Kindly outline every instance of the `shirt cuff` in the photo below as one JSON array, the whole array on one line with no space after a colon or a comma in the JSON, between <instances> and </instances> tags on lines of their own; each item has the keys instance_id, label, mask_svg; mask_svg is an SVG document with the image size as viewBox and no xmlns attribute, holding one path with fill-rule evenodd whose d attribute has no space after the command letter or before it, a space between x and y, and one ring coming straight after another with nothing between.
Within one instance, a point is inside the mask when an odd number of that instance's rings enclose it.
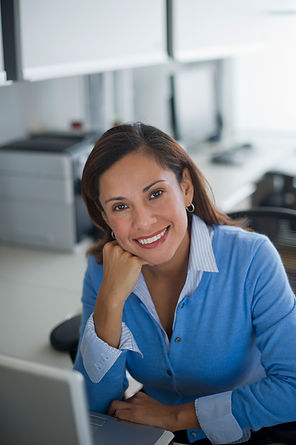
<instances>
[{"instance_id":1,"label":"shirt cuff","mask_svg":"<svg viewBox=\"0 0 296 445\"><path fill-rule=\"evenodd\" d=\"M221 393L203 397L196 399L195 406L197 417L201 427L209 440L214 444L239 443L247 441L250 436L250 431L248 430L243 431L232 413L231 402L232 391L231 391Z\"/></svg>"},{"instance_id":2,"label":"shirt cuff","mask_svg":"<svg viewBox=\"0 0 296 445\"><path fill-rule=\"evenodd\" d=\"M141 358L143 358L143 354L142 353L139 349L133 335L130 330L124 322L122 322L122 328L120 342L119 349L124 350L122 349L127 349L131 351L135 352L140 355Z\"/></svg>"},{"instance_id":3,"label":"shirt cuff","mask_svg":"<svg viewBox=\"0 0 296 445\"><path fill-rule=\"evenodd\" d=\"M92 313L86 324L80 347L83 363L86 371L90 379L93 383L99 383L100 381L113 365L120 355L121 355L122 351L109 345L98 337L95 331L93 319L93 315Z\"/></svg>"}]
</instances>

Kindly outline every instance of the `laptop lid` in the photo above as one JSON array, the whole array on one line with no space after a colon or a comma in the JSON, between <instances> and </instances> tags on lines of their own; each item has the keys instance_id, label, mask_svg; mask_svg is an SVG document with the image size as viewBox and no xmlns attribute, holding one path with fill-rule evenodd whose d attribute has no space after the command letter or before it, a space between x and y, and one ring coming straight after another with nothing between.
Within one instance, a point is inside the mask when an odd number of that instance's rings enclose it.
<instances>
[{"instance_id":1,"label":"laptop lid","mask_svg":"<svg viewBox=\"0 0 296 445\"><path fill-rule=\"evenodd\" d=\"M90 420L84 388L83 376L75 371L60 369L6 356L0 355L0 426L1 442L16 445L57 445L61 444L82 445L113 445L125 443L130 445L147 444L167 445L172 439L174 434L160 429L121 421L117 419L106 415L96 414Z\"/></svg>"}]
</instances>

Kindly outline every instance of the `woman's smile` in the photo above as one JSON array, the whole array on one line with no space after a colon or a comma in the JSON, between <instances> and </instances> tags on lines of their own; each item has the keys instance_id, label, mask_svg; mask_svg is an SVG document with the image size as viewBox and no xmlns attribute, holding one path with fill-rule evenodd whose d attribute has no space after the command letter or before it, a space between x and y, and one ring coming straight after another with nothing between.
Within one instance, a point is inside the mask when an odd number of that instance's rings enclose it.
<instances>
[{"instance_id":1,"label":"woman's smile","mask_svg":"<svg viewBox=\"0 0 296 445\"><path fill-rule=\"evenodd\" d=\"M141 245L141 247L148 249L151 249L157 247L163 243L166 239L168 234L169 228L169 226L164 229L159 232L159 231L148 237L142 237L135 239L136 242Z\"/></svg>"}]
</instances>

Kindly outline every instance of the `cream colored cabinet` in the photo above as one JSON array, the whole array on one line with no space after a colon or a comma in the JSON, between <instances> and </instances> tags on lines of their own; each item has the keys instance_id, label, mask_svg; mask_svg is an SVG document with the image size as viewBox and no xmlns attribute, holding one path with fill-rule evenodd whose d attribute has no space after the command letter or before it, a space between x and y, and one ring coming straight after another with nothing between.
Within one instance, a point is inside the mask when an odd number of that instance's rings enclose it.
<instances>
[{"instance_id":1,"label":"cream colored cabinet","mask_svg":"<svg viewBox=\"0 0 296 445\"><path fill-rule=\"evenodd\" d=\"M18 0L12 3L17 6L14 17L17 43L16 58L17 74L12 79L36 80L73 75L84 74L164 63L168 60L167 53L167 32L169 36L170 55L180 62L187 62L223 58L264 48L268 40L270 13L271 8L280 8L284 1L286 7L289 0L136 0ZM2 46L0 41L0 82L5 80L2 52Z\"/></svg>"},{"instance_id":2,"label":"cream colored cabinet","mask_svg":"<svg viewBox=\"0 0 296 445\"><path fill-rule=\"evenodd\" d=\"M166 62L166 16L165 1L161 0L63 0L20 0L20 32L22 75L24 79L32 80L45 79L70 75L97 72L136 66L142 66Z\"/></svg>"},{"instance_id":3,"label":"cream colored cabinet","mask_svg":"<svg viewBox=\"0 0 296 445\"><path fill-rule=\"evenodd\" d=\"M232 56L247 51L253 51L264 46L266 40L265 29L266 16L260 0L172 0L172 51L175 58L179 61L186 61L202 60Z\"/></svg>"}]
</instances>

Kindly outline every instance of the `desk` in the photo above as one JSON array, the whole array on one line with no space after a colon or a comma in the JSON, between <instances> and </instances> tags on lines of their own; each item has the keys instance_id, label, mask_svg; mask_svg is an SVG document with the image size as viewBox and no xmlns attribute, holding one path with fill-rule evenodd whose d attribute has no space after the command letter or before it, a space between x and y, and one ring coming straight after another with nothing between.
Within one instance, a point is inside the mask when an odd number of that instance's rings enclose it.
<instances>
[{"instance_id":1,"label":"desk","mask_svg":"<svg viewBox=\"0 0 296 445\"><path fill-rule=\"evenodd\" d=\"M69 355L53 350L49 343L49 333L54 326L81 308L80 303L82 283L86 265L86 243L73 254L2 245L0 247L0 302L1 306L0 317L1 334L0 339L0 353L14 356L46 364L67 368L72 367Z\"/></svg>"},{"instance_id":2,"label":"desk","mask_svg":"<svg viewBox=\"0 0 296 445\"><path fill-rule=\"evenodd\" d=\"M273 169L296 175L296 140L277 140L266 138L258 138L254 144L254 148L249 154L244 164L239 166L213 164L210 160L209 148L204 150L200 153L190 153L192 157L208 181L212 189L217 207L224 212L228 212L232 210L238 210L242 201L249 197L255 191L256 183L264 174L267 171Z\"/></svg>"}]
</instances>

